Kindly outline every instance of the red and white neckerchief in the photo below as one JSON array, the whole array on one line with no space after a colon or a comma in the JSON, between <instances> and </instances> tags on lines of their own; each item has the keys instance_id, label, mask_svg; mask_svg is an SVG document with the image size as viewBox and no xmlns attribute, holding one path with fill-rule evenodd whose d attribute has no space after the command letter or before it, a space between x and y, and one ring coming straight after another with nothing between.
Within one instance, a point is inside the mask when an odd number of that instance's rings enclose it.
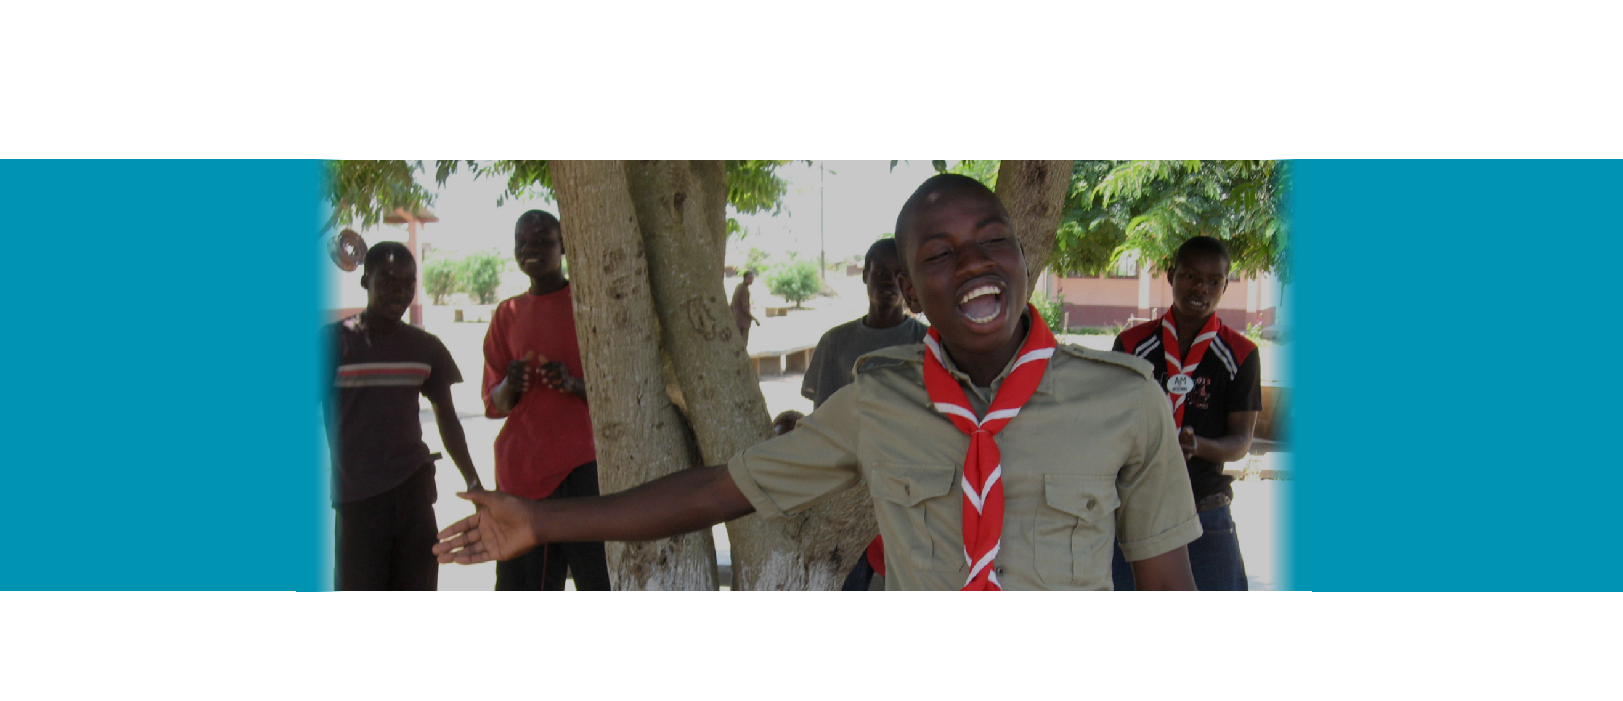
<instances>
[{"instance_id":1,"label":"red and white neckerchief","mask_svg":"<svg viewBox=\"0 0 1623 701\"><path fill-rule=\"evenodd\" d=\"M1004 512L1004 498L1000 452L993 437L1015 417L1037 388L1056 347L1055 338L1034 307L1028 304L1030 327L1028 335L1007 378L1003 381L984 418L976 418L964 390L946 369L938 331L932 326L923 342L928 348L923 371L926 390L935 409L947 416L959 430L971 437L963 468L963 533L966 559L971 571L963 590L1002 590L991 565L999 552Z\"/></svg>"},{"instance_id":2,"label":"red and white neckerchief","mask_svg":"<svg viewBox=\"0 0 1623 701\"><path fill-rule=\"evenodd\" d=\"M1192 375L1204 356L1211 342L1218 334L1220 323L1216 314L1210 316L1194 339L1187 356L1180 362L1178 356L1180 347L1177 336L1176 325L1170 309L1162 318L1162 347L1167 366L1167 377L1164 387L1171 401L1176 428L1182 429L1185 402L1187 395L1195 386Z\"/></svg>"}]
</instances>

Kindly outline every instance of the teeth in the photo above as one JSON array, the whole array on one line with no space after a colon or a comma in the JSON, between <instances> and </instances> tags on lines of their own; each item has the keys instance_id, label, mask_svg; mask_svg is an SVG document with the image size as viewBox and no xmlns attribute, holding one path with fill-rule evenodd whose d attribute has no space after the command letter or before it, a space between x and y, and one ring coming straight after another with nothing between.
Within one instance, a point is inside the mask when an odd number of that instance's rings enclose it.
<instances>
[{"instance_id":1,"label":"teeth","mask_svg":"<svg viewBox=\"0 0 1623 701\"><path fill-rule=\"evenodd\" d=\"M968 292L961 298L959 305L961 306L979 297L989 295L1001 295L1000 289L995 286L989 285L983 285ZM997 318L998 314L1001 313L1001 304L998 309L988 316L982 317L977 317L965 314L966 318L975 323L987 323Z\"/></svg>"},{"instance_id":2,"label":"teeth","mask_svg":"<svg viewBox=\"0 0 1623 701\"><path fill-rule=\"evenodd\" d=\"M960 300L959 305L964 304L975 298L989 294L999 294L999 290L995 286L985 285L974 289L964 295Z\"/></svg>"}]
</instances>

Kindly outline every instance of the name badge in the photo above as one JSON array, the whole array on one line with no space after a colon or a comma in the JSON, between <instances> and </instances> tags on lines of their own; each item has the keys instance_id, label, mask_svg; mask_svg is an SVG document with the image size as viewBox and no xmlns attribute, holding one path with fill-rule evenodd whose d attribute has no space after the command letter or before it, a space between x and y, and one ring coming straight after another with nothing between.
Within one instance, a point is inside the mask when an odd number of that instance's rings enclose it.
<instances>
[{"instance_id":1,"label":"name badge","mask_svg":"<svg viewBox=\"0 0 1623 701\"><path fill-rule=\"evenodd\" d=\"M1177 395L1181 395L1186 394L1194 388L1194 382L1192 378L1186 375L1180 375L1169 376L1166 382L1166 387L1169 393Z\"/></svg>"}]
</instances>

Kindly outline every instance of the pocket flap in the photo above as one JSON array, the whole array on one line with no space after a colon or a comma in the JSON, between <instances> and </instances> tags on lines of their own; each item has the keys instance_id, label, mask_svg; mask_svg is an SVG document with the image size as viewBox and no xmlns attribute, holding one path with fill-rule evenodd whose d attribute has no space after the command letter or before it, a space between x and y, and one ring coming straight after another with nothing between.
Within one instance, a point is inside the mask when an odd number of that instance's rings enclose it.
<instances>
[{"instance_id":1,"label":"pocket flap","mask_svg":"<svg viewBox=\"0 0 1623 701\"><path fill-rule=\"evenodd\" d=\"M1045 476L1044 494L1049 507L1091 523L1098 523L1114 511L1117 505L1113 477L1104 476L1057 474L1049 474Z\"/></svg>"},{"instance_id":2,"label":"pocket flap","mask_svg":"<svg viewBox=\"0 0 1623 701\"><path fill-rule=\"evenodd\" d=\"M877 463L872 473L875 494L885 500L911 507L925 500L947 495L951 492L957 475L955 468L948 466L909 465L890 463Z\"/></svg>"}]
</instances>

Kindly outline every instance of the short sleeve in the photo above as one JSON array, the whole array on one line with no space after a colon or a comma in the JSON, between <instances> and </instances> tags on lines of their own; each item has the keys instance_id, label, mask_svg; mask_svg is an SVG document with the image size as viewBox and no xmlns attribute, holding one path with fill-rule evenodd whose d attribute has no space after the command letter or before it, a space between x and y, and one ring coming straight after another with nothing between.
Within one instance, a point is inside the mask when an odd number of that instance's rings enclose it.
<instances>
[{"instance_id":1,"label":"short sleeve","mask_svg":"<svg viewBox=\"0 0 1623 701\"><path fill-rule=\"evenodd\" d=\"M840 389L820 407L801 420L795 430L744 450L728 463L729 474L757 511L769 517L783 517L811 508L857 482L859 477L858 454L857 386L853 384Z\"/></svg>"},{"instance_id":2,"label":"short sleeve","mask_svg":"<svg viewBox=\"0 0 1623 701\"><path fill-rule=\"evenodd\" d=\"M1145 381L1135 396L1134 413L1142 432L1128 462L1118 474L1117 488L1121 503L1117 513L1118 536L1125 558L1130 561L1144 560L1170 551L1199 538L1203 531L1196 512L1192 488L1178 442L1169 402L1154 383Z\"/></svg>"},{"instance_id":3,"label":"short sleeve","mask_svg":"<svg viewBox=\"0 0 1623 701\"><path fill-rule=\"evenodd\" d=\"M1241 364L1232 384L1227 403L1227 411L1231 413L1238 412L1260 411L1262 407L1260 391L1260 350L1254 350Z\"/></svg>"},{"instance_id":4,"label":"short sleeve","mask_svg":"<svg viewBox=\"0 0 1623 701\"><path fill-rule=\"evenodd\" d=\"M512 317L510 303L504 302L498 306L489 325L483 347L483 371L481 395L485 406L485 414L487 418L502 418L507 415L499 411L492 400L492 394L497 385L505 378L508 365L513 359L508 340L508 335Z\"/></svg>"},{"instance_id":5,"label":"short sleeve","mask_svg":"<svg viewBox=\"0 0 1623 701\"><path fill-rule=\"evenodd\" d=\"M816 346L812 356L812 361L808 366L802 381L801 396L814 402L814 408L818 405L819 391L821 384L829 375L827 366L831 363L830 342L831 331L824 333Z\"/></svg>"},{"instance_id":6,"label":"short sleeve","mask_svg":"<svg viewBox=\"0 0 1623 701\"><path fill-rule=\"evenodd\" d=\"M429 339L431 348L430 369L430 374L423 386L423 394L427 395L431 388L449 388L449 386L463 381L460 371L448 349L438 337L430 334Z\"/></svg>"}]
</instances>

